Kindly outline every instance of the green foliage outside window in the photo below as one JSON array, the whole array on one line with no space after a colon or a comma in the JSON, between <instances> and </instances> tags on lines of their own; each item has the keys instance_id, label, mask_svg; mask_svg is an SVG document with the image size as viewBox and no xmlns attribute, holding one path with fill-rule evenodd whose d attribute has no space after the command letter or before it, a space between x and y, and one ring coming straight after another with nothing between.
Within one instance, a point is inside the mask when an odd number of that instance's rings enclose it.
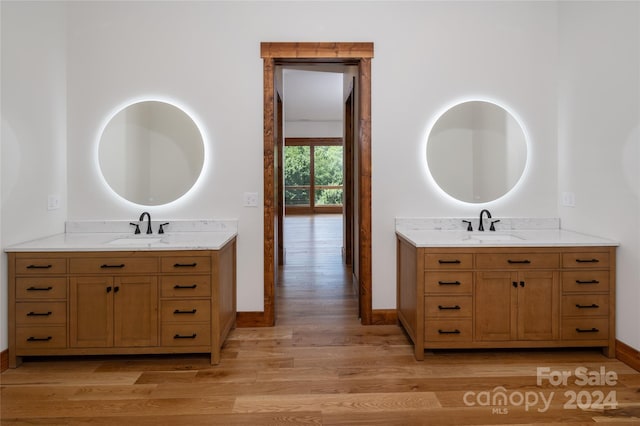
<instances>
[{"instance_id":1,"label":"green foliage outside window","mask_svg":"<svg viewBox=\"0 0 640 426\"><path fill-rule=\"evenodd\" d=\"M285 146L284 175L285 187L298 187L296 188L285 188L285 204L289 206L310 206L310 188L311 146ZM343 150L341 146L315 146L314 151L314 166L315 176L314 185L319 186L343 186ZM343 193L342 189L335 189L319 188L315 190L314 204L319 206L342 205L342 199Z\"/></svg>"}]
</instances>

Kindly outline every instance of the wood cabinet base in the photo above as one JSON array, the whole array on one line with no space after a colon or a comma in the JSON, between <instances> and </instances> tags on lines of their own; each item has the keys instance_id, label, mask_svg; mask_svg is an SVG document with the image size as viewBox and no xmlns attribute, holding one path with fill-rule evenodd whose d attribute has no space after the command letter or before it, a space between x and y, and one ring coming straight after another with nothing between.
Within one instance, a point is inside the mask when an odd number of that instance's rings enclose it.
<instances>
[{"instance_id":1,"label":"wood cabinet base","mask_svg":"<svg viewBox=\"0 0 640 426\"><path fill-rule=\"evenodd\" d=\"M210 353L212 365L220 362L220 350L227 336L236 323L236 240L234 239L219 250L100 252L69 252L9 253L9 368L20 366L23 357L34 356L201 353Z\"/></svg>"},{"instance_id":2,"label":"wood cabinet base","mask_svg":"<svg viewBox=\"0 0 640 426\"><path fill-rule=\"evenodd\" d=\"M397 313L399 323L404 327L415 346L415 359L424 360L424 349L549 348L572 347L601 347L605 355L615 357L615 247L535 247L419 248L398 236L397 241Z\"/></svg>"}]
</instances>

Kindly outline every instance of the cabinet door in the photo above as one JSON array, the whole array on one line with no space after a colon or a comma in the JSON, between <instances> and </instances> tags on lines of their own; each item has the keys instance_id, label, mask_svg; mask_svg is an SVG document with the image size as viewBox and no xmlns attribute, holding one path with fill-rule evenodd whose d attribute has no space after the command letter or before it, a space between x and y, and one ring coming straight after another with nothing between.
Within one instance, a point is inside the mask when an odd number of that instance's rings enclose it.
<instances>
[{"instance_id":1,"label":"cabinet door","mask_svg":"<svg viewBox=\"0 0 640 426\"><path fill-rule=\"evenodd\" d=\"M512 285L517 279L517 272L491 271L476 273L475 288L474 294L475 298L475 341L506 341L515 339L517 313L515 308L517 303L517 289Z\"/></svg>"},{"instance_id":2,"label":"cabinet door","mask_svg":"<svg viewBox=\"0 0 640 426\"><path fill-rule=\"evenodd\" d=\"M109 347L113 345L113 277L73 277L70 281L70 347Z\"/></svg>"},{"instance_id":3,"label":"cabinet door","mask_svg":"<svg viewBox=\"0 0 640 426\"><path fill-rule=\"evenodd\" d=\"M559 338L559 281L557 272L549 271L523 271L518 273L518 300L517 305L518 317L518 340L553 340Z\"/></svg>"},{"instance_id":4,"label":"cabinet door","mask_svg":"<svg viewBox=\"0 0 640 426\"><path fill-rule=\"evenodd\" d=\"M114 283L114 346L119 347L158 346L158 289L156 277L141 276L139 277L116 277Z\"/></svg>"}]
</instances>

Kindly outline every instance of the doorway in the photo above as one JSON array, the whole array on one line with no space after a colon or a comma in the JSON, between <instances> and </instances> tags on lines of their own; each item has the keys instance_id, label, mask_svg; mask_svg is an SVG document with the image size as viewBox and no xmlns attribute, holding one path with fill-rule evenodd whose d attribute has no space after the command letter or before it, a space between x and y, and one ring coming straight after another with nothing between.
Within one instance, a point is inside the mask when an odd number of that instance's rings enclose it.
<instances>
[{"instance_id":1,"label":"doorway","mask_svg":"<svg viewBox=\"0 0 640 426\"><path fill-rule=\"evenodd\" d=\"M282 254L282 230L284 226L284 207L282 182L283 132L281 99L276 90L276 67L289 64L340 64L357 66L357 81L358 89L353 109L357 111L357 137L354 141L354 157L353 201L354 207L344 222L353 221L354 251L354 271L358 296L359 313L362 324L372 324L371 287L371 122L370 117L371 95L371 60L373 53L373 43L261 43L261 55L263 59L264 103L264 311L262 315L262 324L258 324L258 315L253 318L252 325L275 325L275 294Z\"/></svg>"}]
</instances>

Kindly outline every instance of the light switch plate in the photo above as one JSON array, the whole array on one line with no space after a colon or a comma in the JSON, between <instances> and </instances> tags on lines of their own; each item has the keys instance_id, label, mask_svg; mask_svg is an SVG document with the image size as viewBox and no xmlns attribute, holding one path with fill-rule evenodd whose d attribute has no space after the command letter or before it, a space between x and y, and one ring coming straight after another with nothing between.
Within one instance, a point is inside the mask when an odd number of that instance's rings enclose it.
<instances>
[{"instance_id":1,"label":"light switch plate","mask_svg":"<svg viewBox=\"0 0 640 426\"><path fill-rule=\"evenodd\" d=\"M245 192L243 197L244 203L242 204L246 207L257 207L258 203L258 193L254 192Z\"/></svg>"},{"instance_id":2,"label":"light switch plate","mask_svg":"<svg viewBox=\"0 0 640 426\"><path fill-rule=\"evenodd\" d=\"M563 192L562 195L562 205L564 206L571 207L575 207L575 193L573 192Z\"/></svg>"},{"instance_id":3,"label":"light switch plate","mask_svg":"<svg viewBox=\"0 0 640 426\"><path fill-rule=\"evenodd\" d=\"M47 202L47 210L55 210L60 208L60 196L56 194L51 194L53 195L48 195Z\"/></svg>"}]
</instances>

